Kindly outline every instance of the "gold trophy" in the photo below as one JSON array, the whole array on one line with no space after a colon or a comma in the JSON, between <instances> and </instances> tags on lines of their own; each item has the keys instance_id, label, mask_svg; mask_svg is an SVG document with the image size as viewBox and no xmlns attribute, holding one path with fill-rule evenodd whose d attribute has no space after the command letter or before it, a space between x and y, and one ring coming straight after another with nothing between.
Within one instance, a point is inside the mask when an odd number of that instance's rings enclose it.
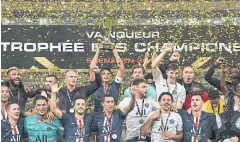
<instances>
[{"instance_id":1,"label":"gold trophy","mask_svg":"<svg viewBox=\"0 0 240 142\"><path fill-rule=\"evenodd\" d=\"M103 26L103 38L98 40L100 42L99 45L100 49L102 50L113 51L111 50L115 49L115 47L116 45L110 41L110 37L112 22L112 17L110 16L105 16L103 19L102 28Z\"/></svg>"}]
</instances>

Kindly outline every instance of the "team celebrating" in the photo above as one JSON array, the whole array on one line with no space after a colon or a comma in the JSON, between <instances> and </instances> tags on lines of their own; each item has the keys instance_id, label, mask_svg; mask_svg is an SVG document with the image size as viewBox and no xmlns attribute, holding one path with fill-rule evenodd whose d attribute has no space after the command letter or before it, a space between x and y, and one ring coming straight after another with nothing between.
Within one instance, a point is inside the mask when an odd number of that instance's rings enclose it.
<instances>
[{"instance_id":1,"label":"team celebrating","mask_svg":"<svg viewBox=\"0 0 240 142\"><path fill-rule=\"evenodd\" d=\"M7 74L8 78L1 83L1 141L4 142L73 142L90 142L94 136L94 141L101 142L192 142L240 142L240 68L236 66L227 66L225 61L221 56L216 60L208 70L205 75L205 79L214 89L210 90L205 88L202 83L196 81L196 73L191 65L186 65L181 68L182 76L179 77L180 71L178 63L181 57L180 53L173 50L174 44L170 43L164 47L158 56L154 49L150 59L150 53L146 52L143 66L139 64L133 66L129 77L124 76L124 64L119 56L116 48L112 50L118 68L114 77L111 69L107 68L98 69L98 61L101 50L98 46L94 57L92 58L89 71L90 81L87 86L78 86L78 72L73 69L67 70L65 74L65 84L61 85L57 76L53 74L47 75L44 79L45 83L43 88L32 91L28 84L21 81L21 77L20 70L16 67L12 67L8 69ZM131 78L128 87L124 91L123 97L121 95L121 85L123 82L124 78ZM94 107L91 112L87 112L88 104L87 100L89 97L94 103ZM29 98L33 98L33 110L26 109L26 103ZM214 78L214 72L219 67L221 73L220 78ZM151 67L151 73L145 73L147 67ZM171 57L163 62L163 60L167 54ZM123 131L126 137L121 136Z\"/></svg>"}]
</instances>

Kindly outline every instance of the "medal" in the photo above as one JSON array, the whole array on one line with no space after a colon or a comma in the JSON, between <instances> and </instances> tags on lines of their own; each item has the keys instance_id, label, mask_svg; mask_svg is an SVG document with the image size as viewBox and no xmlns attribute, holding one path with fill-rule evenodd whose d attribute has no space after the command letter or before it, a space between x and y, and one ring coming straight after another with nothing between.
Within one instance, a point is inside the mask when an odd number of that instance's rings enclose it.
<instances>
[{"instance_id":1,"label":"medal","mask_svg":"<svg viewBox=\"0 0 240 142\"><path fill-rule=\"evenodd\" d=\"M197 140L201 140L201 135L198 135L196 136Z\"/></svg>"},{"instance_id":2,"label":"medal","mask_svg":"<svg viewBox=\"0 0 240 142\"><path fill-rule=\"evenodd\" d=\"M53 129L50 127L48 127L47 130L50 131Z\"/></svg>"},{"instance_id":3,"label":"medal","mask_svg":"<svg viewBox=\"0 0 240 142\"><path fill-rule=\"evenodd\" d=\"M148 102L147 104L146 102L145 107L148 108L149 106Z\"/></svg>"},{"instance_id":4,"label":"medal","mask_svg":"<svg viewBox=\"0 0 240 142\"><path fill-rule=\"evenodd\" d=\"M139 121L139 124L143 124L144 122L143 118L142 120L141 118Z\"/></svg>"},{"instance_id":5,"label":"medal","mask_svg":"<svg viewBox=\"0 0 240 142\"><path fill-rule=\"evenodd\" d=\"M72 108L70 108L69 112L72 113L74 113L74 109Z\"/></svg>"},{"instance_id":6,"label":"medal","mask_svg":"<svg viewBox=\"0 0 240 142\"><path fill-rule=\"evenodd\" d=\"M169 123L170 121L170 124L174 124L174 119L170 119Z\"/></svg>"},{"instance_id":7,"label":"medal","mask_svg":"<svg viewBox=\"0 0 240 142\"><path fill-rule=\"evenodd\" d=\"M112 134L112 139L115 139L113 140L117 139L117 134L113 133L115 134Z\"/></svg>"},{"instance_id":8,"label":"medal","mask_svg":"<svg viewBox=\"0 0 240 142\"><path fill-rule=\"evenodd\" d=\"M74 113L73 104L72 99L71 101L70 95L68 91L68 90L67 88L67 93L69 101L71 105L71 107L69 111L70 113Z\"/></svg>"}]
</instances>

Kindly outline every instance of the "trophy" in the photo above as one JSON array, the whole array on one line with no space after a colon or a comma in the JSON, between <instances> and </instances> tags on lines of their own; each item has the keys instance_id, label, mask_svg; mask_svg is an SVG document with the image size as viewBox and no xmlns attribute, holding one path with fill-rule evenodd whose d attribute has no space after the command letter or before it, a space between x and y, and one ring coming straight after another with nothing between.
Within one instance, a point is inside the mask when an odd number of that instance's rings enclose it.
<instances>
[{"instance_id":1,"label":"trophy","mask_svg":"<svg viewBox=\"0 0 240 142\"><path fill-rule=\"evenodd\" d=\"M102 39L98 39L99 43L100 41L99 46L101 50L113 51L111 50L115 49L115 44L110 41L110 37L112 22L112 17L110 16L105 16L103 19L102 27L103 29L103 37Z\"/></svg>"}]
</instances>

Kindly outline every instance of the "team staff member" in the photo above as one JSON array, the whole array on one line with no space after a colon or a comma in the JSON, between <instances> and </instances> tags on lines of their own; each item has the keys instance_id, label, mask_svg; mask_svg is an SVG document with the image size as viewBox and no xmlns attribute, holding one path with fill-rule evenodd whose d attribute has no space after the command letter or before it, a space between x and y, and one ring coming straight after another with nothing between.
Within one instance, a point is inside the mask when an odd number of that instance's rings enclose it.
<instances>
[{"instance_id":1,"label":"team staff member","mask_svg":"<svg viewBox=\"0 0 240 142\"><path fill-rule=\"evenodd\" d=\"M34 97L35 93L34 92L28 91L27 87L24 86L20 79L21 77L21 75L17 67L12 67L7 70L8 79L5 83L9 88L10 96L9 101L11 101L18 102L20 106L21 115L23 116L27 116L32 115L27 112L25 110L25 105L28 98L29 97ZM23 88L25 87L26 89Z\"/></svg>"},{"instance_id":2,"label":"team staff member","mask_svg":"<svg viewBox=\"0 0 240 142\"><path fill-rule=\"evenodd\" d=\"M225 58L219 57L209 69L206 73L205 78L206 81L210 84L216 88L220 91L222 91L221 89L220 80L217 79L212 77L217 67L225 62L224 59ZM227 90L231 91L235 91L236 90L235 86L236 88L236 82L240 80L239 71L239 69L237 67L233 66L229 69L229 76L231 81L229 82L230 81L225 81L227 89Z\"/></svg>"},{"instance_id":3,"label":"team staff member","mask_svg":"<svg viewBox=\"0 0 240 142\"><path fill-rule=\"evenodd\" d=\"M115 106L115 104L113 96L108 94L103 97L102 104L103 108L103 112L99 112L99 114L94 117L92 128L97 131L98 135L97 138L99 142L120 142L122 141L121 138L122 129L124 120L129 112L134 108L135 95L137 91L136 90L136 85L135 87L134 84L131 87L131 96L132 96L129 101L128 105L124 106ZM114 107L119 108L115 110L114 111Z\"/></svg>"},{"instance_id":4,"label":"team staff member","mask_svg":"<svg viewBox=\"0 0 240 142\"><path fill-rule=\"evenodd\" d=\"M23 120L24 119L20 118L20 108L18 103L14 102L10 102L6 104L6 110L8 117L7 119L3 120L1 120L1 142L20 142L22 140L23 134Z\"/></svg>"},{"instance_id":5,"label":"team staff member","mask_svg":"<svg viewBox=\"0 0 240 142\"><path fill-rule=\"evenodd\" d=\"M172 105L173 99L172 95L168 92L162 92L164 93L160 94L158 101L160 105L160 109L150 113L144 124L140 127L141 135L145 136L148 132L149 130L151 133L151 142L167 141L170 142L181 141L181 140L183 137L183 128L182 119L180 115L178 113L170 111Z\"/></svg>"},{"instance_id":6,"label":"team staff member","mask_svg":"<svg viewBox=\"0 0 240 142\"><path fill-rule=\"evenodd\" d=\"M118 54L116 47L112 52L115 58L118 69L114 80L112 79L113 77L112 71L108 68L104 68L100 71L101 79L101 86L92 94L95 106L94 107L94 111L98 112L103 110L102 105L101 106L102 99L105 94L109 94L113 95L115 103L116 104L118 103L119 95L120 97L119 90L120 86L122 81L123 81L124 67L124 65L119 55ZM97 65L99 59L100 49L101 48L97 47L95 56L93 58L91 62L90 67L91 67L90 74L93 73L90 78L91 81L95 80L95 74L92 68L98 68Z\"/></svg>"},{"instance_id":7,"label":"team staff member","mask_svg":"<svg viewBox=\"0 0 240 142\"><path fill-rule=\"evenodd\" d=\"M44 142L56 142L57 138L57 135L63 135L63 128L61 123L59 119L55 118L50 124L46 119L47 119L48 107L48 100L44 96L40 96L35 98L35 108L37 112L37 113L31 116L26 117L24 121L24 128L27 133L28 133L30 142L35 142L39 141Z\"/></svg>"},{"instance_id":8,"label":"team staff member","mask_svg":"<svg viewBox=\"0 0 240 142\"><path fill-rule=\"evenodd\" d=\"M89 142L90 140L90 138L92 119L94 115L92 114L85 113L86 109L86 103L85 99L79 96L74 99L73 102L75 113L73 114L62 113L57 107L56 109L56 95L59 89L57 85L55 84L56 85L52 85L52 93L50 107L55 116L61 120L64 126L65 138L67 142Z\"/></svg>"},{"instance_id":9,"label":"team staff member","mask_svg":"<svg viewBox=\"0 0 240 142\"><path fill-rule=\"evenodd\" d=\"M226 111L216 116L216 119L217 125L215 125L214 130L215 128L216 137L216 141L221 142L219 141L229 142L229 140L232 142L238 142L238 139L240 139L240 111L234 111L233 108L234 103L231 103L225 106L227 106ZM233 92L229 92L229 96L231 96L231 94L235 94ZM232 102L234 101L232 100L228 100ZM240 105L240 102L237 104Z\"/></svg>"},{"instance_id":10,"label":"team staff member","mask_svg":"<svg viewBox=\"0 0 240 142\"><path fill-rule=\"evenodd\" d=\"M210 141L215 138L214 136L213 126L214 126L216 122L216 118L214 114L207 113L203 111L202 110L203 104L203 100L201 92L193 92L191 98L191 107L192 113L190 114L184 110L180 110L178 111L182 118L183 122L183 133L184 131L183 141L190 142L207 142L208 140Z\"/></svg>"},{"instance_id":11,"label":"team staff member","mask_svg":"<svg viewBox=\"0 0 240 142\"><path fill-rule=\"evenodd\" d=\"M225 82L226 77L226 73L229 68L228 68L224 65L222 66L221 83L221 87L222 93L224 97L226 106L228 107L230 105L234 108L231 108L235 111L236 111L240 110L240 108L238 104L238 103L240 100L240 80L239 80L235 82L236 86L235 87L235 91L229 91L227 87L226 80ZM232 104L234 105L231 105Z\"/></svg>"},{"instance_id":12,"label":"team staff member","mask_svg":"<svg viewBox=\"0 0 240 142\"><path fill-rule=\"evenodd\" d=\"M208 113L212 113L216 115L217 115L224 112L224 101L221 97L220 99L220 95L218 91L216 90L212 90L208 92L208 94L209 100L206 102L204 104L203 110Z\"/></svg>"}]
</instances>

